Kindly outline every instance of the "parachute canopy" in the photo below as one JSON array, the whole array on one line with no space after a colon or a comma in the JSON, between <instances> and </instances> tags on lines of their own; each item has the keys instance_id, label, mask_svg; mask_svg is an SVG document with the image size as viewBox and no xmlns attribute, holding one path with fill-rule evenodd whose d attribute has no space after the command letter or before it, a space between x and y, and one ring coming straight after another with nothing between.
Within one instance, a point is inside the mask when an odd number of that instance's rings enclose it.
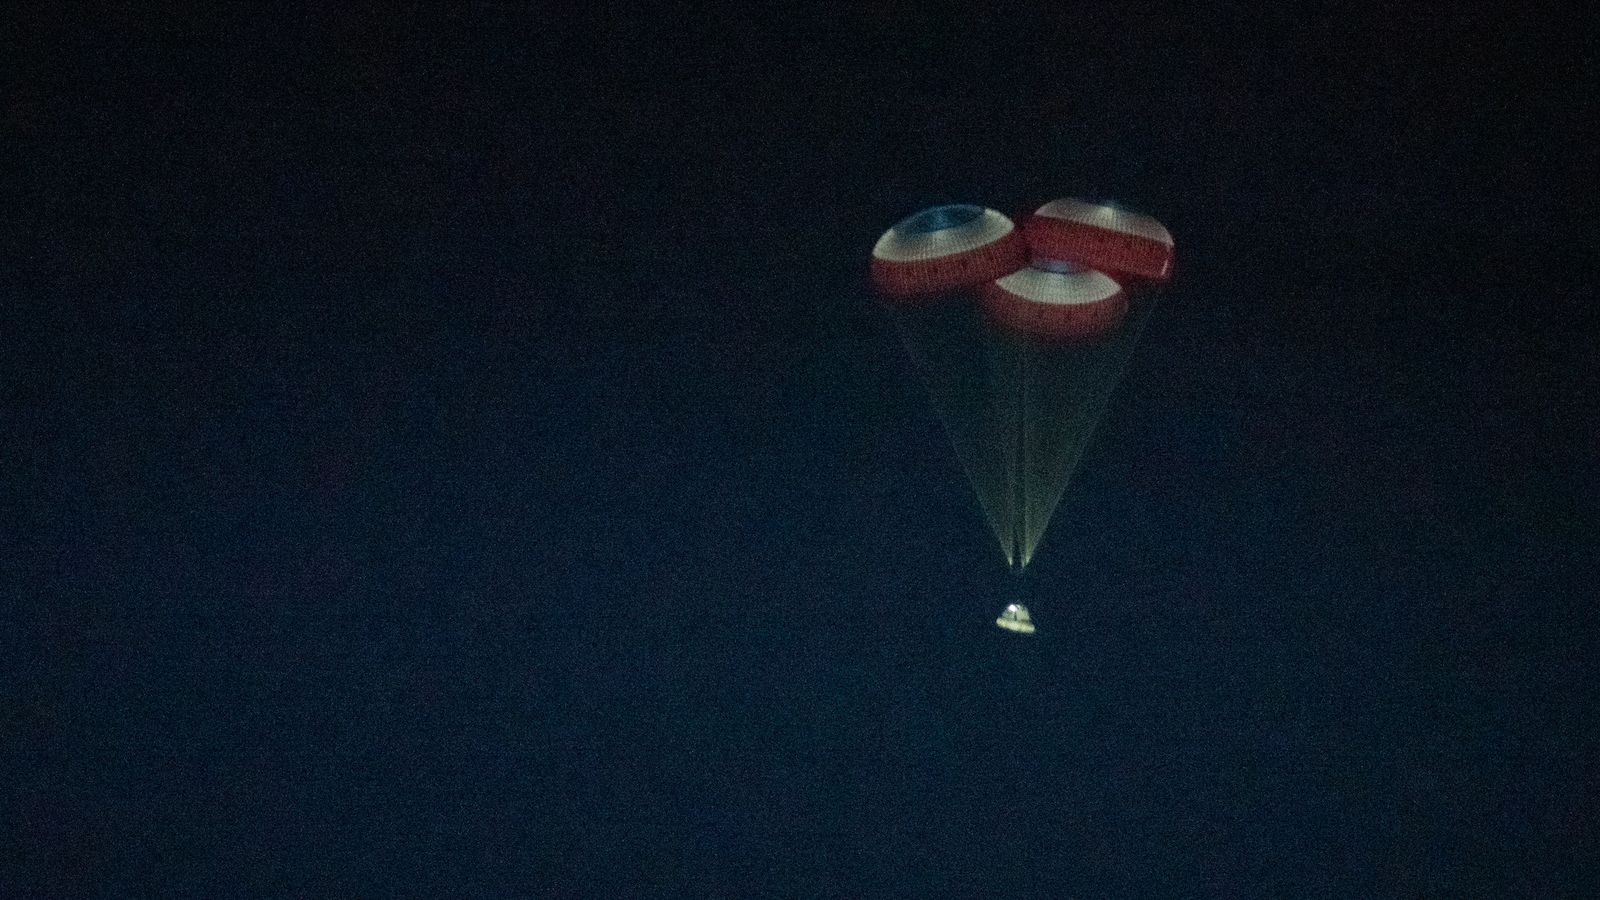
<instances>
[{"instance_id":1,"label":"parachute canopy","mask_svg":"<svg viewBox=\"0 0 1600 900\"><path fill-rule=\"evenodd\" d=\"M923 210L899 222L879 239L873 250L872 275L874 284L885 299L913 301L953 289L972 287L1017 270L1028 258L1024 242L1010 219L993 210L971 205L946 205Z\"/></svg>"},{"instance_id":2,"label":"parachute canopy","mask_svg":"<svg viewBox=\"0 0 1600 900\"><path fill-rule=\"evenodd\" d=\"M1001 212L969 205L935 207L904 219L881 237L873 250L872 276L933 399L962 466L1009 564L1019 572L1030 563L1156 299L1152 288L1170 277L1172 239L1160 223L1146 216L1070 200L1056 200L1039 208L1018 231Z\"/></svg>"},{"instance_id":3,"label":"parachute canopy","mask_svg":"<svg viewBox=\"0 0 1600 900\"><path fill-rule=\"evenodd\" d=\"M979 287L979 296L984 309L994 321L1021 333L1050 338L1083 338L1103 334L1119 324L1127 311L1127 298L1121 287L1106 274L1092 270L1073 271L1053 268L1051 262L1042 261Z\"/></svg>"},{"instance_id":4,"label":"parachute canopy","mask_svg":"<svg viewBox=\"0 0 1600 900\"><path fill-rule=\"evenodd\" d=\"M1118 279L1162 283L1169 281L1173 255L1173 240L1167 228L1153 218L1107 205L1099 205L1071 199L1058 199L1045 204L1025 220L1023 229L1027 243L1035 256L1072 262L1103 271Z\"/></svg>"}]
</instances>

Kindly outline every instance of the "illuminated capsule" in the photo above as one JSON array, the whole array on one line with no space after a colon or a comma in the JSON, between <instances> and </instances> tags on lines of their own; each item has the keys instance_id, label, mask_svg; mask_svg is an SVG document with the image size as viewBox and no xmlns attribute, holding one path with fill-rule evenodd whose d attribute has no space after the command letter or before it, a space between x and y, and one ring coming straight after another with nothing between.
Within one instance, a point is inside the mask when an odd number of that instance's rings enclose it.
<instances>
[{"instance_id":1,"label":"illuminated capsule","mask_svg":"<svg viewBox=\"0 0 1600 900\"><path fill-rule=\"evenodd\" d=\"M947 205L929 208L905 218L883 234L874 246L870 274L875 288L887 299L903 301L975 286L1013 272L1027 264L1027 248L1012 221L997 211L973 205Z\"/></svg>"},{"instance_id":2,"label":"illuminated capsule","mask_svg":"<svg viewBox=\"0 0 1600 900\"><path fill-rule=\"evenodd\" d=\"M1127 295L1116 281L1103 272L1079 268L1069 263L1036 259L1033 265L979 287L980 302L986 313L999 325L1030 336L1051 339L1089 338L1110 330L1121 322L1128 309Z\"/></svg>"},{"instance_id":3,"label":"illuminated capsule","mask_svg":"<svg viewBox=\"0 0 1600 900\"><path fill-rule=\"evenodd\" d=\"M1036 630L1026 606L1014 603L1008 605L996 620L996 625L1005 630L1023 634L1033 634Z\"/></svg>"},{"instance_id":4,"label":"illuminated capsule","mask_svg":"<svg viewBox=\"0 0 1600 900\"><path fill-rule=\"evenodd\" d=\"M1024 221L1022 231L1033 256L1070 261L1088 268L1101 270L1120 280L1160 283L1170 280L1173 258L1173 240L1166 227L1153 218L1126 210L1069 199L1058 199L1044 205Z\"/></svg>"}]
</instances>

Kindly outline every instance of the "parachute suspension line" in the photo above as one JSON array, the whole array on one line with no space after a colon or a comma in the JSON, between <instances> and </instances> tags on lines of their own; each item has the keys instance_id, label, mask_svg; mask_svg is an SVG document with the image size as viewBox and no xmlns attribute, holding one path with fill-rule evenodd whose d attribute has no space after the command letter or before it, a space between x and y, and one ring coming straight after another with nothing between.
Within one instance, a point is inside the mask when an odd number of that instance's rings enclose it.
<instances>
[{"instance_id":1,"label":"parachute suspension line","mask_svg":"<svg viewBox=\"0 0 1600 900\"><path fill-rule=\"evenodd\" d=\"M1159 292L1152 292L1125 324L1127 349L1099 362L1095 379L1101 388L1088 398L1081 409L1086 430L1090 434L1096 431L1108 408L1112 397L1131 364L1133 353L1159 300ZM1041 498L1044 502L1034 520L1048 522L1062 499L1086 447L1080 446L1067 464L1066 476L1048 497ZM1042 538L1042 532L1037 535L1030 535L1025 539L1030 559L1033 548Z\"/></svg>"},{"instance_id":2,"label":"parachute suspension line","mask_svg":"<svg viewBox=\"0 0 1600 900\"><path fill-rule=\"evenodd\" d=\"M980 496L980 509L1002 546L1002 550L1007 556L1009 565L1016 558L1002 524L981 499L983 492L982 462L973 456L973 449L957 436L953 430L951 413L958 411L947 408L947 401L936 388L933 374L935 362L919 350L906 327L896 322L895 330L937 412L944 424L941 428L951 446L964 473Z\"/></svg>"},{"instance_id":3,"label":"parachute suspension line","mask_svg":"<svg viewBox=\"0 0 1600 900\"><path fill-rule=\"evenodd\" d=\"M1019 576L1029 563L1028 480L1029 475L1027 454L1028 436L1028 414L1029 410L1028 385L1029 377L1028 366L1029 358L1028 344L1026 340L1019 342L1015 356L1016 398L1016 431L1014 437L1015 473L1013 501L1014 533L1018 544L1016 548L1017 572Z\"/></svg>"}]
</instances>

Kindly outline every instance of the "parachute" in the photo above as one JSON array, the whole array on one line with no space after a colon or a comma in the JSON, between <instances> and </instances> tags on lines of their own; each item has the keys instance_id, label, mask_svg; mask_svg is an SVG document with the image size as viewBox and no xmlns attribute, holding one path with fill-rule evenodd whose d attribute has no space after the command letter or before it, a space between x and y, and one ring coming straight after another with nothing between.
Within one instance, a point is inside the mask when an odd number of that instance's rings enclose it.
<instances>
[{"instance_id":1,"label":"parachute","mask_svg":"<svg viewBox=\"0 0 1600 900\"><path fill-rule=\"evenodd\" d=\"M1062 198L1042 205L1019 228L1001 212L974 205L939 206L913 214L886 231L873 248L871 278L924 382L1008 565L1019 574L1030 564L1155 303L1158 287L1170 279L1174 244L1166 228L1152 218L1113 207ZM1002 616L1001 627L1021 632L1011 621Z\"/></svg>"}]
</instances>

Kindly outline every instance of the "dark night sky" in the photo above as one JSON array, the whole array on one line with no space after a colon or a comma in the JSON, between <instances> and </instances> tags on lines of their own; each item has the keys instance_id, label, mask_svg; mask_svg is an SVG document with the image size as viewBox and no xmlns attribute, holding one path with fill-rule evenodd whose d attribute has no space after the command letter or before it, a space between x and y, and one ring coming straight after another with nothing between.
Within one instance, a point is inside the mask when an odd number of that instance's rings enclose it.
<instances>
[{"instance_id":1,"label":"dark night sky","mask_svg":"<svg viewBox=\"0 0 1600 900\"><path fill-rule=\"evenodd\" d=\"M1597 446L1592 152L1567 121L1591 53L1567 22L1475 12L1317 16L1224 3L1181 19L1133 6L818 3L802 17L590 7L582 15L485 4L408 13L66 12L56 3L15 4L0 31L0 298L0 896L1575 897L1597 874ZM1042 635L1018 640L990 623L1013 585L909 363L865 285L865 257L881 229L928 202L974 201L1017 215L1062 194L1115 199L1165 220L1178 240L1178 271L1026 581Z\"/></svg>"}]
</instances>

